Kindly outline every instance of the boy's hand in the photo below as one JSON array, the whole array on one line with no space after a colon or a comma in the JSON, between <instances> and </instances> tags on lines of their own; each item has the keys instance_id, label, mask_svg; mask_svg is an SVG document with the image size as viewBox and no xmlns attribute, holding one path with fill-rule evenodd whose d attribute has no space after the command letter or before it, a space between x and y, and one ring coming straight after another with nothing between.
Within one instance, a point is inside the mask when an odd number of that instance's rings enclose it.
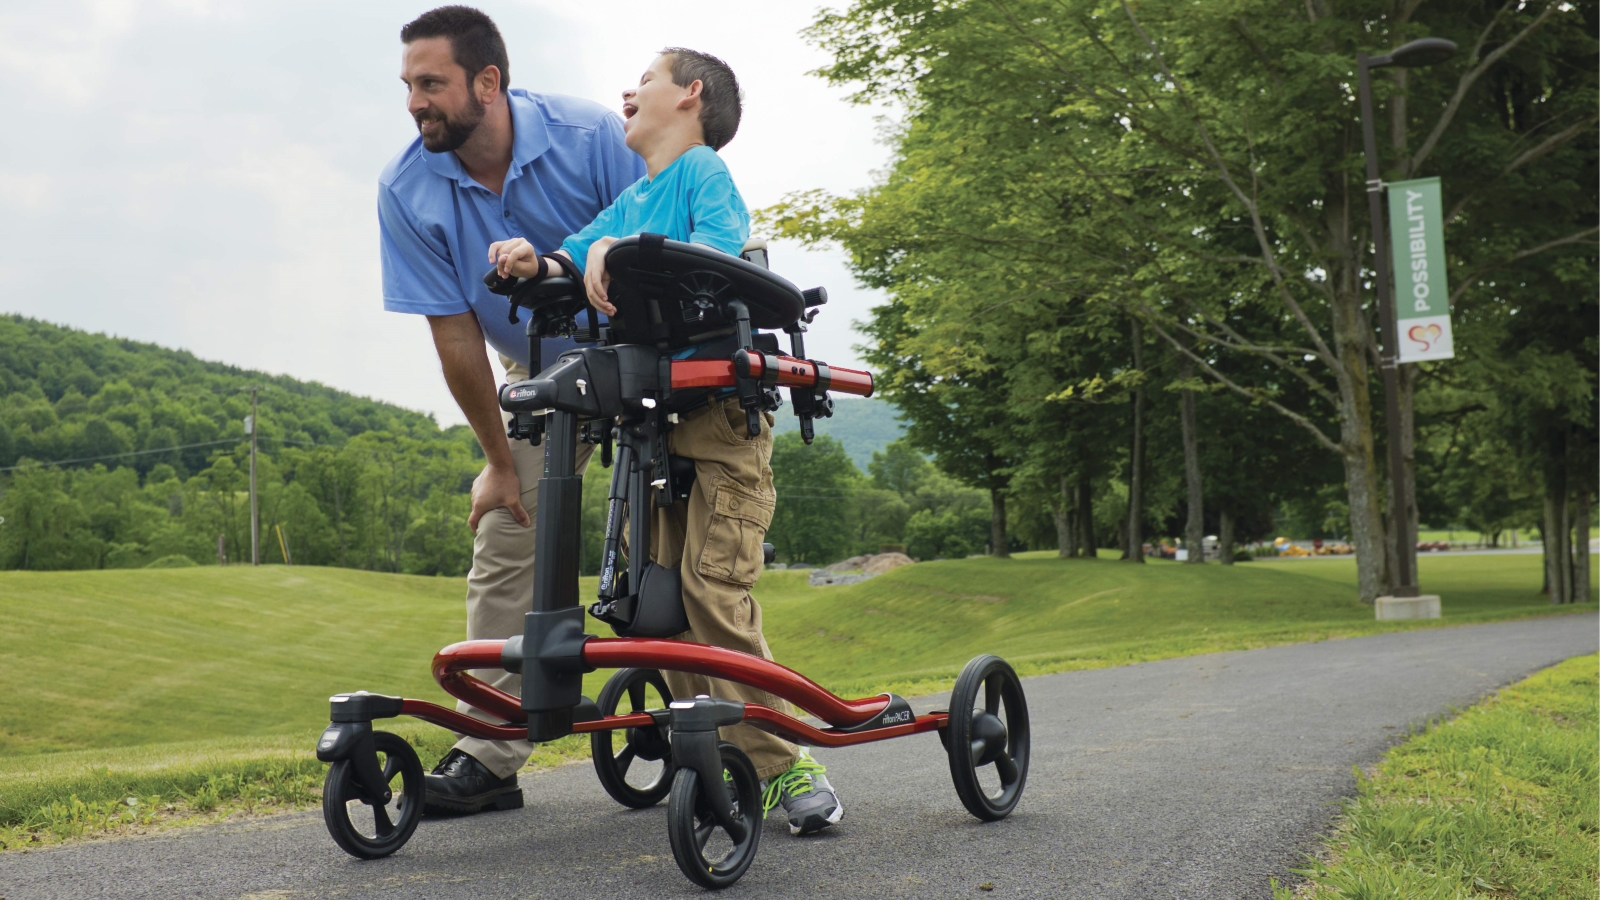
<instances>
[{"instance_id":1,"label":"boy's hand","mask_svg":"<svg viewBox=\"0 0 1600 900\"><path fill-rule=\"evenodd\" d=\"M594 242L589 249L584 279L586 291L591 305L599 311L609 316L616 314L616 307L608 301L609 274L605 266L605 256L607 251L618 239L610 237L604 237Z\"/></svg>"},{"instance_id":2,"label":"boy's hand","mask_svg":"<svg viewBox=\"0 0 1600 900\"><path fill-rule=\"evenodd\" d=\"M534 247L525 239L519 237L492 243L488 250L488 259L502 278L517 277L525 278L537 276L539 267L539 259Z\"/></svg>"}]
</instances>

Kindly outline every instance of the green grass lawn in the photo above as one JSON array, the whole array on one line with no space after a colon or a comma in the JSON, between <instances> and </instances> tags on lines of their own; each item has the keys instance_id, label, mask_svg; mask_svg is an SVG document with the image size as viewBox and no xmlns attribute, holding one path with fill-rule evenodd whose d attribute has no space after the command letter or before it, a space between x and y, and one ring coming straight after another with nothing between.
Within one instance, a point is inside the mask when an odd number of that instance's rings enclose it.
<instances>
[{"instance_id":1,"label":"green grass lawn","mask_svg":"<svg viewBox=\"0 0 1600 900\"><path fill-rule=\"evenodd\" d=\"M303 774L316 772L308 750L326 719L328 694L360 688L451 703L431 680L427 664L437 649L463 635L463 581L303 567L184 569L0 574L0 824L15 826L48 804L71 798L104 801L223 785L249 760ZM995 652L1033 673L1392 630L1567 612L1594 606L1552 608L1538 594L1539 556L1423 557L1420 576L1427 589L1445 596L1443 622L1377 623L1354 595L1355 571L1351 560L1319 559L1195 567L1159 562L1137 567L1108 560L1061 561L1046 553L1009 560L972 559L919 564L858 585L812 589L801 572L769 572L756 588L776 658L842 694L892 689L908 694L947 687L968 657ZM428 761L451 742L443 730L417 723L402 725ZM550 748L547 764L583 751L575 742ZM589 675L585 691L593 697L607 672Z\"/></svg>"},{"instance_id":2,"label":"green grass lawn","mask_svg":"<svg viewBox=\"0 0 1600 900\"><path fill-rule=\"evenodd\" d=\"M1443 620L1399 623L1374 621L1373 609L1356 599L1356 573L1353 559L1319 558L1196 566L1156 560L1140 567L1108 559L1060 561L1051 553L1032 553L1010 560L976 559L923 563L847 588L810 589L801 573L770 572L759 585L769 639L777 658L839 692L931 691L948 685L968 658L988 651L1005 657L1026 674L1113 665L1158 658L1373 633L1564 612L1595 606L1553 607L1538 593L1541 575L1539 555L1424 557L1419 561L1422 586L1443 596Z\"/></svg>"},{"instance_id":3,"label":"green grass lawn","mask_svg":"<svg viewBox=\"0 0 1600 900\"><path fill-rule=\"evenodd\" d=\"M1600 657L1590 655L1569 660L1507 689L1390 752L1371 778L1360 778L1358 796L1351 801L1328 846L1326 857L1304 872L1310 881L1297 891L1275 887L1279 900L1323 900L1402 897L1417 900L1461 900L1509 897L1556 900L1594 896L1600 868L1600 779L1597 775L1597 746L1600 742Z\"/></svg>"}]
</instances>

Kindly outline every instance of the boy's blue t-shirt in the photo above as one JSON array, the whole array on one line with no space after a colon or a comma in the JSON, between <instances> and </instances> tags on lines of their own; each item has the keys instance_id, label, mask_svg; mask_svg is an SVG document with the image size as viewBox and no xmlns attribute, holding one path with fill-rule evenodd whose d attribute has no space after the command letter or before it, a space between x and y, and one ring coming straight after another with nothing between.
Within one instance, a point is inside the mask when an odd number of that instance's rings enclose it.
<instances>
[{"instance_id":1,"label":"boy's blue t-shirt","mask_svg":"<svg viewBox=\"0 0 1600 900\"><path fill-rule=\"evenodd\" d=\"M749 212L722 158L706 145L692 147L651 179L648 175L626 188L594 221L560 245L581 270L585 269L591 244L603 237L621 238L652 232L674 240L702 244L737 257L751 233Z\"/></svg>"}]
</instances>

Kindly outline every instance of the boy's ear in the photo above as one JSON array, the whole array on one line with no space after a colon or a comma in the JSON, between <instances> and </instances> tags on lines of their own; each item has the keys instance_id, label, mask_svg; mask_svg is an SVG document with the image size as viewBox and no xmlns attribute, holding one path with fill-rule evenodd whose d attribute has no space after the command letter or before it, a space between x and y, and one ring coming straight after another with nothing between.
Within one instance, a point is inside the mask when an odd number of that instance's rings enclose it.
<instances>
[{"instance_id":1,"label":"boy's ear","mask_svg":"<svg viewBox=\"0 0 1600 900\"><path fill-rule=\"evenodd\" d=\"M695 78L687 88L687 94L676 104L676 108L682 110L687 110L692 108L700 102L703 86L703 81Z\"/></svg>"}]
</instances>

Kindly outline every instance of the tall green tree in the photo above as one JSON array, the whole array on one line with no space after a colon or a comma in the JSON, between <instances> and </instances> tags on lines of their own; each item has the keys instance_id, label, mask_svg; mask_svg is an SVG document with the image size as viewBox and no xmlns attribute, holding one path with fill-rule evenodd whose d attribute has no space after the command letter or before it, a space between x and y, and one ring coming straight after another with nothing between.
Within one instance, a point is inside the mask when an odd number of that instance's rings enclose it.
<instances>
[{"instance_id":1,"label":"tall green tree","mask_svg":"<svg viewBox=\"0 0 1600 900\"><path fill-rule=\"evenodd\" d=\"M1372 368L1377 351L1358 126L1352 88L1355 57L1429 34L1454 38L1464 52L1447 66L1379 79L1378 99L1391 123L1383 167L1395 178L1445 172L1455 302L1496 273L1550 264L1564 252L1593 243L1595 190L1561 190L1594 154L1594 4L1421 4L1392 0L1342 4L1242 0L1103 4L1093 0L1021 0L949 4L932 0L859 0L845 11L822 13L810 34L835 58L825 76L857 87L862 101L897 101L909 112L886 183L855 198L797 197L776 217L787 234L843 240L866 280L923 305L923 351L936 371L955 331L971 334L978 309L1003 318L1013 303L1049 290L1128 309L1209 378L1301 428L1342 463L1361 597L1369 601L1388 586L1383 482L1377 465ZM1253 358L1267 374L1248 381L1215 362L1232 356ZM1548 188L1543 211L1514 208L1530 188ZM1237 309L1253 310L1260 330L1240 330ZM960 246L974 262L953 267Z\"/></svg>"}]
</instances>

